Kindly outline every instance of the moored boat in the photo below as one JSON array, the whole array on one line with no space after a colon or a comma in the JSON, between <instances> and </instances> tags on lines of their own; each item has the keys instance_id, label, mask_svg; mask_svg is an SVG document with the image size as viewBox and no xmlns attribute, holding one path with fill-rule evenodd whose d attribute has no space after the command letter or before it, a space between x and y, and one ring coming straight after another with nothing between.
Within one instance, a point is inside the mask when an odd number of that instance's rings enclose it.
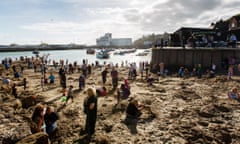
<instances>
[{"instance_id":1,"label":"moored boat","mask_svg":"<svg viewBox=\"0 0 240 144\"><path fill-rule=\"evenodd\" d=\"M150 53L145 52L141 52L141 53L136 54L136 56L146 56Z\"/></svg>"},{"instance_id":2,"label":"moored boat","mask_svg":"<svg viewBox=\"0 0 240 144\"><path fill-rule=\"evenodd\" d=\"M87 54L95 54L95 49L89 48L91 49L87 49L87 52L86 50Z\"/></svg>"},{"instance_id":3,"label":"moored boat","mask_svg":"<svg viewBox=\"0 0 240 144\"><path fill-rule=\"evenodd\" d=\"M110 57L109 53L104 51L99 51L101 52L97 52L96 57L100 59L106 59Z\"/></svg>"},{"instance_id":4,"label":"moored boat","mask_svg":"<svg viewBox=\"0 0 240 144\"><path fill-rule=\"evenodd\" d=\"M36 55L40 54L39 53L39 51L38 50L34 50L32 53Z\"/></svg>"}]
</instances>

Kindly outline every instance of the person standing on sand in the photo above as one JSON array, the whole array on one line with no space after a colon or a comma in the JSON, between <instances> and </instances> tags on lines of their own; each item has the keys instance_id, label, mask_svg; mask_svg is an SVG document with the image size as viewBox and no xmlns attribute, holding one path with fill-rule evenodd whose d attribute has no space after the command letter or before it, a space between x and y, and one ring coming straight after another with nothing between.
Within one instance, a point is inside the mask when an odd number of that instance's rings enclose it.
<instances>
[{"instance_id":1,"label":"person standing on sand","mask_svg":"<svg viewBox=\"0 0 240 144\"><path fill-rule=\"evenodd\" d=\"M233 65L230 65L228 69L228 80L232 80L233 72Z\"/></svg>"},{"instance_id":2,"label":"person standing on sand","mask_svg":"<svg viewBox=\"0 0 240 144\"><path fill-rule=\"evenodd\" d=\"M66 74L64 72L61 77L61 85L63 89L64 92L67 86L66 81L67 83L66 79L67 81L66 76Z\"/></svg>"},{"instance_id":3,"label":"person standing on sand","mask_svg":"<svg viewBox=\"0 0 240 144\"><path fill-rule=\"evenodd\" d=\"M160 69L159 72L159 76L163 76L164 72L164 63L162 61L159 65Z\"/></svg>"},{"instance_id":4,"label":"person standing on sand","mask_svg":"<svg viewBox=\"0 0 240 144\"><path fill-rule=\"evenodd\" d=\"M44 91L44 77L41 77L41 81L40 79L42 91Z\"/></svg>"},{"instance_id":5,"label":"person standing on sand","mask_svg":"<svg viewBox=\"0 0 240 144\"><path fill-rule=\"evenodd\" d=\"M53 108L49 106L48 106L46 110L46 114L44 115L44 119L46 126L46 131L49 136L56 130L57 126L57 122L56 122L59 118L56 112L54 112Z\"/></svg>"},{"instance_id":6,"label":"person standing on sand","mask_svg":"<svg viewBox=\"0 0 240 144\"><path fill-rule=\"evenodd\" d=\"M70 85L68 90L67 97L66 101L64 105L66 105L69 99L71 98L73 103L73 89L72 91L73 87L74 86Z\"/></svg>"},{"instance_id":7,"label":"person standing on sand","mask_svg":"<svg viewBox=\"0 0 240 144\"><path fill-rule=\"evenodd\" d=\"M113 67L111 72L112 82L113 89L116 89L118 85L118 71Z\"/></svg>"},{"instance_id":8,"label":"person standing on sand","mask_svg":"<svg viewBox=\"0 0 240 144\"><path fill-rule=\"evenodd\" d=\"M43 126L44 124L44 106L40 104L36 106L31 118L32 122L30 128L31 126L31 132L32 134L40 132L43 132L44 130Z\"/></svg>"},{"instance_id":9,"label":"person standing on sand","mask_svg":"<svg viewBox=\"0 0 240 144\"><path fill-rule=\"evenodd\" d=\"M60 85L62 85L62 76L64 73L64 69L61 67L59 70L58 74L59 74L60 81Z\"/></svg>"},{"instance_id":10,"label":"person standing on sand","mask_svg":"<svg viewBox=\"0 0 240 144\"><path fill-rule=\"evenodd\" d=\"M81 90L85 88L85 77L82 73L79 78L79 90Z\"/></svg>"},{"instance_id":11,"label":"person standing on sand","mask_svg":"<svg viewBox=\"0 0 240 144\"><path fill-rule=\"evenodd\" d=\"M84 101L84 112L86 115L85 128L85 132L90 136L94 134L95 132L95 127L97 116L97 96L96 98L95 90L92 88L88 88L87 91L87 96Z\"/></svg>"},{"instance_id":12,"label":"person standing on sand","mask_svg":"<svg viewBox=\"0 0 240 144\"><path fill-rule=\"evenodd\" d=\"M27 85L27 81L25 77L23 80L24 91L25 90L26 90Z\"/></svg>"},{"instance_id":13,"label":"person standing on sand","mask_svg":"<svg viewBox=\"0 0 240 144\"><path fill-rule=\"evenodd\" d=\"M16 99L17 97L17 92L16 83L13 83L12 90L12 94Z\"/></svg>"},{"instance_id":14,"label":"person standing on sand","mask_svg":"<svg viewBox=\"0 0 240 144\"><path fill-rule=\"evenodd\" d=\"M198 64L197 71L197 75L199 79L202 78L202 68L201 64Z\"/></svg>"},{"instance_id":15,"label":"person standing on sand","mask_svg":"<svg viewBox=\"0 0 240 144\"><path fill-rule=\"evenodd\" d=\"M139 65L139 69L141 76L141 78L143 78L144 66L144 62L140 62Z\"/></svg>"},{"instance_id":16,"label":"person standing on sand","mask_svg":"<svg viewBox=\"0 0 240 144\"><path fill-rule=\"evenodd\" d=\"M105 84L107 80L107 74L108 72L106 67L102 72L101 75L102 73L102 78L103 84Z\"/></svg>"}]
</instances>

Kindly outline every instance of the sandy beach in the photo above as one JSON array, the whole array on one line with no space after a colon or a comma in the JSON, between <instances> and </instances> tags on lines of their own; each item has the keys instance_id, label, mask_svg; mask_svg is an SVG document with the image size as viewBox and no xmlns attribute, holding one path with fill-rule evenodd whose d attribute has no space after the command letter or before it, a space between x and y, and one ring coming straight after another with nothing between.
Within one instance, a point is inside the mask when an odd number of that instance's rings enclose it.
<instances>
[{"instance_id":1,"label":"sandy beach","mask_svg":"<svg viewBox=\"0 0 240 144\"><path fill-rule=\"evenodd\" d=\"M125 111L128 104L128 99L122 101L117 106L116 91L112 91L111 78L108 73L107 81L105 85L108 92L107 96L98 98L98 109L97 116L96 131L90 143L136 144L145 144L149 143L164 144L191 144L195 143L202 144L238 144L240 141L240 119L240 106L238 101L229 99L226 94L234 87L239 87L239 82L240 78L234 75L233 80L227 80L227 76L219 75L213 78L207 78L204 76L200 80L196 77L180 78L174 75L162 77L152 74L156 79L152 86L148 86L147 81L139 76L134 80L128 80L131 87L131 96L138 100L145 106L136 127L127 125L123 122L126 116ZM10 144L18 142L17 144L24 143L36 143L36 135L31 135L29 121L33 112L34 108L37 103L53 106L59 116L57 133L51 143L58 144L85 143L84 136L79 133L84 127L85 119L85 115L83 111L83 102L86 95L86 88L90 87L98 88L103 86L101 78L101 73L103 69L99 67L92 67L92 74L87 77L86 82L86 87L84 90L78 90L78 80L80 73L67 74L67 86L73 85L74 102L69 101L65 107L63 104L62 97L62 89L59 83L58 70L49 66L46 75L48 77L51 71L56 76L56 80L54 84L48 84L44 85L44 91L42 91L40 78L42 77L41 72L35 73L33 69L27 69L26 63L19 62L26 67L22 77L18 78L13 78L12 69L6 70L1 66L3 78L8 73L12 83L17 83L18 98L14 98L8 91L5 85L1 83L0 100L1 104L0 109L0 143L6 144ZM128 67L117 67L119 74L119 86L128 76ZM22 84L23 77L27 78L27 88L25 91ZM32 103L29 99L33 98L36 103Z\"/></svg>"}]
</instances>

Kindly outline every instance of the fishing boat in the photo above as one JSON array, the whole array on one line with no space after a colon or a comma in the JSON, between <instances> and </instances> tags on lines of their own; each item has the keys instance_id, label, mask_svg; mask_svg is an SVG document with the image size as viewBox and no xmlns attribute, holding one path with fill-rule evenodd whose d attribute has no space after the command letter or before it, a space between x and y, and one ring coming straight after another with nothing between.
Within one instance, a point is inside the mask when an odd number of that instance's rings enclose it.
<instances>
[{"instance_id":1,"label":"fishing boat","mask_svg":"<svg viewBox=\"0 0 240 144\"><path fill-rule=\"evenodd\" d=\"M109 53L104 51L99 51L101 52L97 52L96 57L100 59L106 59L110 57Z\"/></svg>"}]
</instances>

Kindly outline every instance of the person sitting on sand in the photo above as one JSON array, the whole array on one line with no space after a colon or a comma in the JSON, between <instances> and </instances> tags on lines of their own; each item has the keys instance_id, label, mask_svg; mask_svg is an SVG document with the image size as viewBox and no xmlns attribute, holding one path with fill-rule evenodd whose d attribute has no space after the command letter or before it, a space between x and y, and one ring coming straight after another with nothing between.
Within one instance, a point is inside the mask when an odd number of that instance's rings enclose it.
<instances>
[{"instance_id":1,"label":"person sitting on sand","mask_svg":"<svg viewBox=\"0 0 240 144\"><path fill-rule=\"evenodd\" d=\"M148 86L152 86L155 79L151 76L151 75L150 73L147 79Z\"/></svg>"},{"instance_id":2,"label":"person sitting on sand","mask_svg":"<svg viewBox=\"0 0 240 144\"><path fill-rule=\"evenodd\" d=\"M50 84L54 84L55 80L55 77L52 72L49 77L50 81Z\"/></svg>"},{"instance_id":3,"label":"person sitting on sand","mask_svg":"<svg viewBox=\"0 0 240 144\"><path fill-rule=\"evenodd\" d=\"M21 76L19 72L14 72L14 78L19 78Z\"/></svg>"},{"instance_id":4,"label":"person sitting on sand","mask_svg":"<svg viewBox=\"0 0 240 144\"><path fill-rule=\"evenodd\" d=\"M125 87L129 89L130 91L130 86L128 80L126 79L125 78L124 83Z\"/></svg>"},{"instance_id":5,"label":"person sitting on sand","mask_svg":"<svg viewBox=\"0 0 240 144\"><path fill-rule=\"evenodd\" d=\"M130 87L127 83L126 85L126 81L125 80L125 84L121 84L120 88L117 88L117 104L119 104L121 100L122 99L126 99L130 96L131 92L130 91Z\"/></svg>"},{"instance_id":6,"label":"person sitting on sand","mask_svg":"<svg viewBox=\"0 0 240 144\"><path fill-rule=\"evenodd\" d=\"M43 128L44 124L44 106L40 104L36 106L31 118L32 122L31 126L31 130L32 134L40 132L43 132L44 130L44 126Z\"/></svg>"},{"instance_id":7,"label":"person sitting on sand","mask_svg":"<svg viewBox=\"0 0 240 144\"><path fill-rule=\"evenodd\" d=\"M239 102L240 98L239 93L238 94L238 89L236 87L232 89L233 90L229 92L228 95L229 98L234 100L238 100Z\"/></svg>"},{"instance_id":8,"label":"person sitting on sand","mask_svg":"<svg viewBox=\"0 0 240 144\"><path fill-rule=\"evenodd\" d=\"M3 84L10 85L11 81L9 78L5 77L3 77L2 80Z\"/></svg>"},{"instance_id":9,"label":"person sitting on sand","mask_svg":"<svg viewBox=\"0 0 240 144\"><path fill-rule=\"evenodd\" d=\"M44 119L46 127L46 132L49 136L50 135L56 130L57 126L57 122L56 122L59 118L56 112L54 112L52 107L48 106L46 110L46 114L44 115Z\"/></svg>"}]
</instances>

